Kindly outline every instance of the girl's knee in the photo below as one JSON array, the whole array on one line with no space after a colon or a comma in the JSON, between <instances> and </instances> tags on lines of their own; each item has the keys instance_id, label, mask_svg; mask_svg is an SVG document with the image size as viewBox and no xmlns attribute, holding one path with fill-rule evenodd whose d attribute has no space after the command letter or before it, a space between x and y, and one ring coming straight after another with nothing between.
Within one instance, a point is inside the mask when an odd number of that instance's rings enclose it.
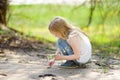
<instances>
[{"instance_id":1,"label":"girl's knee","mask_svg":"<svg viewBox=\"0 0 120 80\"><path fill-rule=\"evenodd\" d=\"M64 40L60 39L58 39L57 44L59 46L63 46L68 43Z\"/></svg>"}]
</instances>

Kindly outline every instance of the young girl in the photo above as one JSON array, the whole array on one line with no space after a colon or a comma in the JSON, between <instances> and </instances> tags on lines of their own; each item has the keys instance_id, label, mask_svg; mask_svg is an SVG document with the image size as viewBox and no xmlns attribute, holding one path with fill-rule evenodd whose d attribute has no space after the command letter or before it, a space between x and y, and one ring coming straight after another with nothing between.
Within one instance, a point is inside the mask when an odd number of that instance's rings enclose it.
<instances>
[{"instance_id":1,"label":"young girl","mask_svg":"<svg viewBox=\"0 0 120 80\"><path fill-rule=\"evenodd\" d=\"M54 58L54 60L49 62L49 66L52 66L54 64L55 60L66 60L66 62L60 65L60 67L65 68L77 68L86 63L91 59L92 50L91 49L91 44L88 37L80 30L76 28L69 24L68 23L65 19L60 17L55 17L57 18L54 18L51 22L49 26L49 31L58 38L57 44L58 46L58 48L55 54L56 54ZM61 52L64 55L60 55Z\"/></svg>"}]
</instances>

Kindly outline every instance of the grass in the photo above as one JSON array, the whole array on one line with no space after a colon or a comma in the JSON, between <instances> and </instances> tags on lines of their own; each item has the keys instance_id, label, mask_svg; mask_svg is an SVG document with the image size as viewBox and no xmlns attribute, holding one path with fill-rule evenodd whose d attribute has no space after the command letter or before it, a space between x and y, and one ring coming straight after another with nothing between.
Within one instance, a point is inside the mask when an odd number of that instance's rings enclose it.
<instances>
[{"instance_id":1,"label":"grass","mask_svg":"<svg viewBox=\"0 0 120 80\"><path fill-rule=\"evenodd\" d=\"M89 7L87 6L83 6L77 7L79 6L61 5L51 5L47 4L49 5L21 5L17 6L13 5L10 6L10 11L8 15L9 17L9 14L12 14L12 16L10 16L10 19L7 25L18 30L25 33L27 35L31 36L35 36L36 38L45 41L43 40L48 40L54 42L56 41L56 39L53 35L52 36L48 30L48 26L51 20L56 16L60 16L65 17L68 21L74 25L79 27L82 28L83 31L87 33L90 38L90 39L93 44L94 49L96 50L98 49L104 53L111 53L120 54L120 34L119 27L120 29L119 19L118 21L119 17L114 14L113 15L114 9L110 11L107 18L103 25L102 23L103 23L100 12L98 8L96 8L93 18L93 21L89 27L86 27L87 22L88 24L89 11ZM104 17L105 12L107 12L107 8L103 8L102 14ZM99 52L93 51L97 53ZM118 51L113 51L116 50ZM116 48L117 46L117 50Z\"/></svg>"}]
</instances>

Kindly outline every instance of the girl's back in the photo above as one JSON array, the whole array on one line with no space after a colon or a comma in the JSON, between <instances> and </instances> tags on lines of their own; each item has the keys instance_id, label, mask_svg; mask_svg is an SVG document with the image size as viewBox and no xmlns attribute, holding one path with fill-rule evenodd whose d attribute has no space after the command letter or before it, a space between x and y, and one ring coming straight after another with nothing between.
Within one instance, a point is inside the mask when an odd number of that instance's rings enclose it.
<instances>
[{"instance_id":1,"label":"girl's back","mask_svg":"<svg viewBox=\"0 0 120 80\"><path fill-rule=\"evenodd\" d=\"M67 42L71 45L72 45L76 44L78 49L79 49L80 53L80 59L78 60L80 63L84 63L88 61L91 57L92 52L91 48L91 44L88 37L81 32L77 30L73 30L72 33L71 31L67 40Z\"/></svg>"}]
</instances>

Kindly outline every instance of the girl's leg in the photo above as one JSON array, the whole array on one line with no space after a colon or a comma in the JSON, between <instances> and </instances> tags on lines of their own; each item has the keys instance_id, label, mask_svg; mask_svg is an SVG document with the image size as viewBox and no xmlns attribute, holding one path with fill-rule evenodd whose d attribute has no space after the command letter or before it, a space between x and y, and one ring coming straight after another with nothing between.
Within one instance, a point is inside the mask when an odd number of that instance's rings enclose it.
<instances>
[{"instance_id":1,"label":"girl's leg","mask_svg":"<svg viewBox=\"0 0 120 80\"><path fill-rule=\"evenodd\" d=\"M68 43L64 40L60 39L59 38L57 43L58 47L64 56L65 55L70 55L74 54L72 49Z\"/></svg>"},{"instance_id":2,"label":"girl's leg","mask_svg":"<svg viewBox=\"0 0 120 80\"><path fill-rule=\"evenodd\" d=\"M73 55L74 54L73 50L69 44L68 44L66 40L58 39L57 46L58 44L58 47L64 56L65 55ZM76 64L79 65L80 63L75 60L69 60L72 61Z\"/></svg>"}]
</instances>

